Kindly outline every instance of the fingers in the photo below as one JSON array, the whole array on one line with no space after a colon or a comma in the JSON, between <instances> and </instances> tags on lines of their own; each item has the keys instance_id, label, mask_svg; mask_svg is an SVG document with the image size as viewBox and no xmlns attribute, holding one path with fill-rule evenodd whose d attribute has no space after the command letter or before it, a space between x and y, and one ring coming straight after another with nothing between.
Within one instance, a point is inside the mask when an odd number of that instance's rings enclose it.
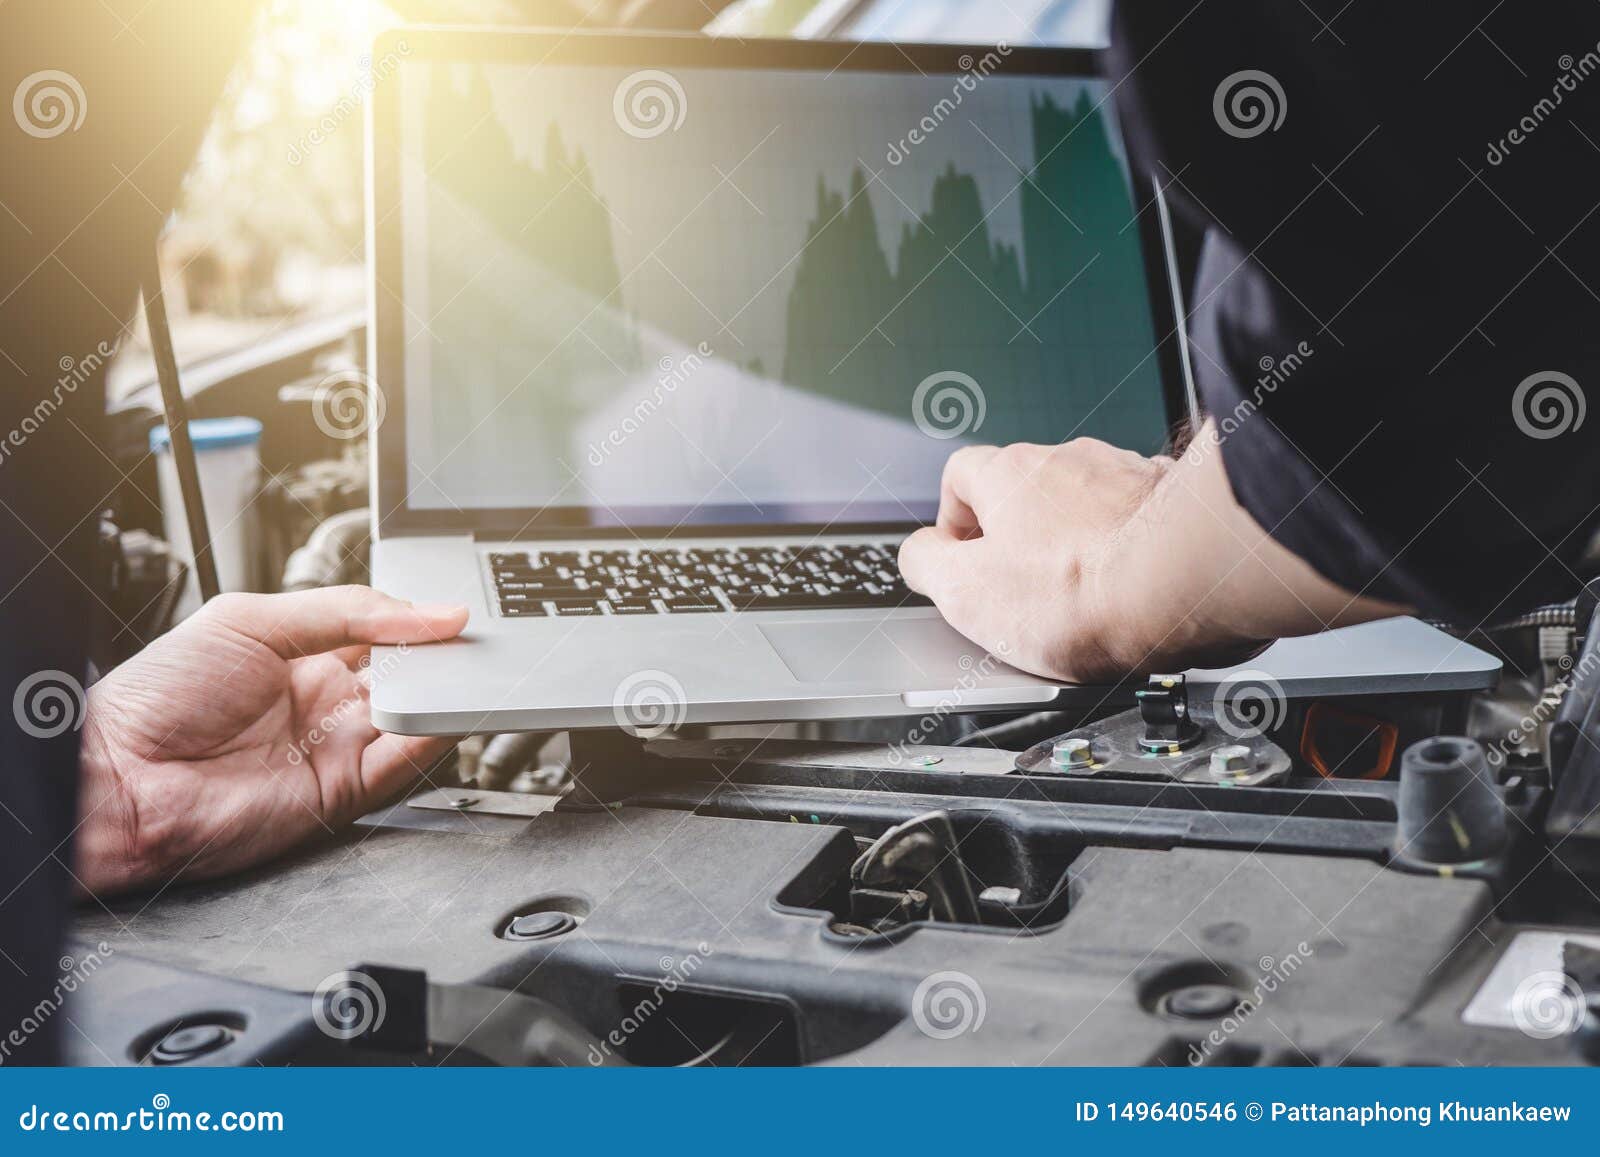
<instances>
[{"instance_id":1,"label":"fingers","mask_svg":"<svg viewBox=\"0 0 1600 1157\"><path fill-rule=\"evenodd\" d=\"M366 814L384 803L417 780L458 741L458 737L418 737L384 733L368 744L361 758L360 773L361 796L350 801L345 813L331 818L333 822L347 822Z\"/></svg>"},{"instance_id":2,"label":"fingers","mask_svg":"<svg viewBox=\"0 0 1600 1157\"><path fill-rule=\"evenodd\" d=\"M966 541L942 527L925 527L913 533L902 543L899 553L899 568L908 586L913 590L930 598L943 609L945 603L957 589L971 582L970 573L979 544Z\"/></svg>"},{"instance_id":3,"label":"fingers","mask_svg":"<svg viewBox=\"0 0 1600 1157\"><path fill-rule=\"evenodd\" d=\"M982 525L977 498L980 473L1000 450L994 446L968 446L955 451L947 461L942 477L940 503L936 525L961 540L976 537L981 533Z\"/></svg>"},{"instance_id":4,"label":"fingers","mask_svg":"<svg viewBox=\"0 0 1600 1157\"><path fill-rule=\"evenodd\" d=\"M359 673L363 668L370 667L371 646L367 644L353 644L349 646L338 648L328 653L353 673Z\"/></svg>"},{"instance_id":5,"label":"fingers","mask_svg":"<svg viewBox=\"0 0 1600 1157\"><path fill-rule=\"evenodd\" d=\"M910 588L930 598L946 621L958 631L981 644L988 645L984 633L991 615L987 611L988 602L984 593L995 585L993 545L989 539L964 540L938 527L920 529L902 543L899 558L901 572Z\"/></svg>"},{"instance_id":6,"label":"fingers","mask_svg":"<svg viewBox=\"0 0 1600 1157\"><path fill-rule=\"evenodd\" d=\"M210 620L266 644L287 660L362 644L426 643L454 638L464 627L469 613L465 606L414 605L362 586L343 586L279 595L229 594L216 597L205 609Z\"/></svg>"}]
</instances>

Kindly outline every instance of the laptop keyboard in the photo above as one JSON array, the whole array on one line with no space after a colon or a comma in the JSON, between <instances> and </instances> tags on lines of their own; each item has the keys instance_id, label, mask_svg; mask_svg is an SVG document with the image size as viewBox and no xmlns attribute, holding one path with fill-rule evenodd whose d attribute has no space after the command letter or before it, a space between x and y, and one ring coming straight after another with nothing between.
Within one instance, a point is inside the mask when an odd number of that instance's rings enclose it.
<instances>
[{"instance_id":1,"label":"laptop keyboard","mask_svg":"<svg viewBox=\"0 0 1600 1157\"><path fill-rule=\"evenodd\" d=\"M930 601L908 589L898 574L894 544L839 544L835 545L640 549L539 550L494 552L489 557L501 615L508 617L669 614L926 606Z\"/></svg>"}]
</instances>

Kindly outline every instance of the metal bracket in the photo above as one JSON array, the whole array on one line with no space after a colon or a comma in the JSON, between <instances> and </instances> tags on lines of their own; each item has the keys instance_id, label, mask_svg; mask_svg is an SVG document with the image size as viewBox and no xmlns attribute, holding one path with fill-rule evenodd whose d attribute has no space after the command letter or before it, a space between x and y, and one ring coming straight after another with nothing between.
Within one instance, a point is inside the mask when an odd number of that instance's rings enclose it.
<instances>
[{"instance_id":1,"label":"metal bracket","mask_svg":"<svg viewBox=\"0 0 1600 1157\"><path fill-rule=\"evenodd\" d=\"M405 805L417 810L448 812L521 818L533 818L553 810L563 797L557 796L457 788L440 788L411 797Z\"/></svg>"},{"instance_id":2,"label":"metal bracket","mask_svg":"<svg viewBox=\"0 0 1600 1157\"><path fill-rule=\"evenodd\" d=\"M1157 694L1141 692L1141 707L1035 745L1017 757L1015 767L1021 774L1103 778L1162 780L1229 786L1264 786L1285 780L1293 766L1290 755L1263 735L1235 736L1219 728L1208 708L1189 708L1179 675L1174 688L1164 682L1174 677L1154 676L1151 681L1163 680ZM1151 709L1152 703L1157 727L1171 733L1175 741L1167 742L1162 734L1152 734Z\"/></svg>"},{"instance_id":3,"label":"metal bracket","mask_svg":"<svg viewBox=\"0 0 1600 1157\"><path fill-rule=\"evenodd\" d=\"M1145 751L1153 754L1171 755L1183 750L1200 737L1201 732L1190 716L1185 675L1180 674L1151 675L1147 687L1135 692L1143 728L1138 744Z\"/></svg>"}]
</instances>

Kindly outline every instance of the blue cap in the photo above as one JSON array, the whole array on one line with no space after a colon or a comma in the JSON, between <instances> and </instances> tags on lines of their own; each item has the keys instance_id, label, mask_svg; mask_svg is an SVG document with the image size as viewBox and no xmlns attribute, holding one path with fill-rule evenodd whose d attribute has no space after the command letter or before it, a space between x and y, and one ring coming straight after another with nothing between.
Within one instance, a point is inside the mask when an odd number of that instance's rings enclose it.
<instances>
[{"instance_id":1,"label":"blue cap","mask_svg":"<svg viewBox=\"0 0 1600 1157\"><path fill-rule=\"evenodd\" d=\"M193 419L187 424L190 438L196 453L259 442L263 427L260 421L247 417ZM165 424L153 427L149 433L149 446L152 453L164 452L169 447L170 437Z\"/></svg>"}]
</instances>

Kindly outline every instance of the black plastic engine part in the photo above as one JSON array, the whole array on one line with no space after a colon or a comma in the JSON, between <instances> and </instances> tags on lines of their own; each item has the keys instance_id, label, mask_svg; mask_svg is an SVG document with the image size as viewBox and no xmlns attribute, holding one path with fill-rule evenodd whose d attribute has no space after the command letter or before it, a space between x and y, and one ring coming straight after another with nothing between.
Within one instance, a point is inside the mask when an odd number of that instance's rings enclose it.
<instances>
[{"instance_id":1,"label":"black plastic engine part","mask_svg":"<svg viewBox=\"0 0 1600 1157\"><path fill-rule=\"evenodd\" d=\"M1399 798L1395 859L1427 865L1458 865L1484 861L1500 855L1507 843L1506 809L1490 773L1485 752L1477 742L1465 737L1440 736L1414 744L1403 753Z\"/></svg>"}]
</instances>

